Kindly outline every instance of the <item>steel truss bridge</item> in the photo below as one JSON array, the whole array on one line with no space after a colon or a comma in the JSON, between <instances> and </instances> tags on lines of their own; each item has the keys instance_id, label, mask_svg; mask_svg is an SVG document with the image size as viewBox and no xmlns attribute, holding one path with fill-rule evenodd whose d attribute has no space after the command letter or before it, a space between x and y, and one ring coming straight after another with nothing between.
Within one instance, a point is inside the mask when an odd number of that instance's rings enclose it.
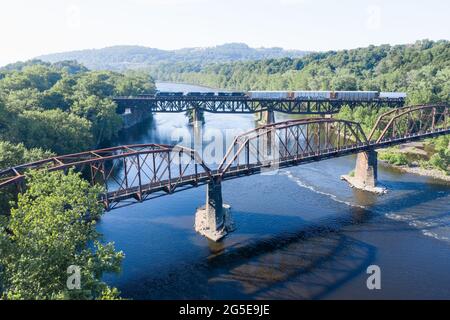
<instances>
[{"instance_id":1,"label":"steel truss bridge","mask_svg":"<svg viewBox=\"0 0 450 320\"><path fill-rule=\"evenodd\" d=\"M153 96L131 97L112 97L118 106L117 112L122 115L128 109L148 109L153 112L164 113L172 113L185 112L191 110L196 110L213 113L232 113L249 114L267 111L273 111L291 114L333 114L338 113L343 106L348 106L353 109L358 106L374 108L386 107L393 108L404 107L405 100L401 98L395 99L387 99L379 98L371 100L353 100L331 99L258 99L245 96L192 96L185 95L181 96Z\"/></svg>"},{"instance_id":2,"label":"steel truss bridge","mask_svg":"<svg viewBox=\"0 0 450 320\"><path fill-rule=\"evenodd\" d=\"M49 171L66 170L73 167L83 172L92 184L102 184L106 190L100 198L107 210L164 195L170 194L209 183L215 183L272 170L353 154L438 136L450 134L449 107L444 105L407 106L380 115L370 134L366 136L359 123L339 119L315 118L287 121L263 126L249 131L236 137L218 166L211 168L205 163L197 152L186 147L157 144L145 144L121 146L55 157L7 169L0 172L0 188L14 188L19 191L24 187L26 170L45 168Z\"/></svg>"}]
</instances>

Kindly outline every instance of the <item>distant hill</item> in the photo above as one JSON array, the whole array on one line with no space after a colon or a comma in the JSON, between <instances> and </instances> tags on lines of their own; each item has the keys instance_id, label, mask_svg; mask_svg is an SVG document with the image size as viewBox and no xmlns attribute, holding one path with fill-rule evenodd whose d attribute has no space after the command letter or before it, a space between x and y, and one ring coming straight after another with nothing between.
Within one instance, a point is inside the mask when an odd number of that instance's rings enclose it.
<instances>
[{"instance_id":1,"label":"distant hill","mask_svg":"<svg viewBox=\"0 0 450 320\"><path fill-rule=\"evenodd\" d=\"M75 60L84 65L90 69L97 70L102 69L118 71L143 68L160 63L175 63L182 62L186 63L203 64L218 62L222 62L245 61L288 57L295 58L304 56L310 52L295 50L286 50L277 47L271 48L251 48L247 45L242 43L231 43L213 47L201 48L187 48L176 50L163 50L139 46L116 46L99 49L94 49L74 51L44 55L36 58L38 59L54 63L55 62L69 60Z\"/></svg>"}]
</instances>

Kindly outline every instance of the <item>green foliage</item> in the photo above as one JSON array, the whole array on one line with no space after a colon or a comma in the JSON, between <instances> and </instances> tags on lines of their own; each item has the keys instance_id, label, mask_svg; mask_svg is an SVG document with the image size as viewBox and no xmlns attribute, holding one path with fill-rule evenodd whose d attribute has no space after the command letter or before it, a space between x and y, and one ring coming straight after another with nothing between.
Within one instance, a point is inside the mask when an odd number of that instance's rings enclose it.
<instances>
[{"instance_id":1,"label":"green foliage","mask_svg":"<svg viewBox=\"0 0 450 320\"><path fill-rule=\"evenodd\" d=\"M118 290L110 287L100 281L103 273L118 271L124 254L115 252L112 244L101 245L99 235L95 230L95 220L104 212L98 202L99 188L91 188L88 183L72 172L65 176L62 172L48 173L39 171L30 173L27 183L27 191L16 199L13 189L3 188L0 193L0 298L13 299L117 299ZM155 89L153 81L148 75L132 73L126 75L110 72L90 72L84 67L73 61L66 61L53 64L35 60L11 65L0 70L0 170L16 165L50 157L55 154L66 154L89 149L115 137L122 126L121 118L116 112L117 105L109 99L111 95L126 94L151 93ZM71 265L81 266L82 290L66 290L67 268Z\"/></svg>"},{"instance_id":2,"label":"green foliage","mask_svg":"<svg viewBox=\"0 0 450 320\"><path fill-rule=\"evenodd\" d=\"M360 123L363 130L367 135L369 135L377 120L380 115L390 110L384 107L377 109L378 108L373 108L357 107L353 109L345 105L336 116L335 118L348 120Z\"/></svg>"},{"instance_id":3,"label":"green foliage","mask_svg":"<svg viewBox=\"0 0 450 320\"><path fill-rule=\"evenodd\" d=\"M9 112L16 114L26 110L37 110L41 109L41 93L35 88L25 88L23 89L17 90L9 92L9 94L5 96L5 103Z\"/></svg>"},{"instance_id":4,"label":"green foliage","mask_svg":"<svg viewBox=\"0 0 450 320\"><path fill-rule=\"evenodd\" d=\"M54 155L51 152L45 151L39 148L30 149L26 149L22 143L15 145L9 142L0 141L0 170L11 167L21 164L35 161L48 158Z\"/></svg>"},{"instance_id":5,"label":"green foliage","mask_svg":"<svg viewBox=\"0 0 450 320\"><path fill-rule=\"evenodd\" d=\"M80 98L84 98L92 95L102 97L109 97L114 95L115 91L114 81L116 76L113 72L105 71L97 71L95 72L87 73L80 76L77 82L76 88L77 94Z\"/></svg>"},{"instance_id":6,"label":"green foliage","mask_svg":"<svg viewBox=\"0 0 450 320\"><path fill-rule=\"evenodd\" d=\"M141 94L149 93L150 92L154 92L156 88L155 89L154 81L148 73L136 71L129 71L125 73L125 77L120 78L117 82L116 89L116 95L121 96L133 96Z\"/></svg>"},{"instance_id":7,"label":"green foliage","mask_svg":"<svg viewBox=\"0 0 450 320\"><path fill-rule=\"evenodd\" d=\"M27 163L51 157L54 155L50 152L42 150L37 148L33 149L26 149L24 145L20 144L15 145L9 142L0 141L0 171L20 164ZM10 208L9 203L15 199L14 187L10 188L4 188L0 190L0 215L4 214L9 212Z\"/></svg>"},{"instance_id":8,"label":"green foliage","mask_svg":"<svg viewBox=\"0 0 450 320\"><path fill-rule=\"evenodd\" d=\"M28 88L34 88L41 92L50 88L61 78L61 74L55 70L51 68L38 64L24 67L20 72L13 72L6 74L6 77L1 81L0 86L1 90L9 91L20 90Z\"/></svg>"},{"instance_id":9,"label":"green foliage","mask_svg":"<svg viewBox=\"0 0 450 320\"><path fill-rule=\"evenodd\" d=\"M444 171L447 171L449 163L448 158L445 154L438 153L433 154L428 163L433 167Z\"/></svg>"},{"instance_id":10,"label":"green foliage","mask_svg":"<svg viewBox=\"0 0 450 320\"><path fill-rule=\"evenodd\" d=\"M7 129L10 118L9 112L7 110L3 100L2 99L1 95L0 97L0 137L2 136Z\"/></svg>"},{"instance_id":11,"label":"green foliage","mask_svg":"<svg viewBox=\"0 0 450 320\"><path fill-rule=\"evenodd\" d=\"M61 172L36 171L28 173L27 182L27 191L19 196L17 206L12 209L10 219L3 218L0 228L0 264L3 299L112 299L118 296L118 289L110 288L100 280L103 272L119 272L123 252L116 252L112 243L100 244L100 237L95 228L95 220L102 215L103 210L97 199L101 191L99 187L92 187L76 173L70 171L67 175ZM81 267L81 290L69 290L66 285L68 277L67 268L72 265Z\"/></svg>"},{"instance_id":12,"label":"green foliage","mask_svg":"<svg viewBox=\"0 0 450 320\"><path fill-rule=\"evenodd\" d=\"M21 113L13 124L11 131L15 139L13 141L18 143L23 142L29 148L42 148L51 150L58 154L63 154L87 150L93 145L93 136L91 132L91 123L86 119L73 114L56 109L57 110L35 111L25 111Z\"/></svg>"},{"instance_id":13,"label":"green foliage","mask_svg":"<svg viewBox=\"0 0 450 320\"><path fill-rule=\"evenodd\" d=\"M445 40L435 41L422 40L410 45L389 46L391 45L373 46L359 49L313 53L300 58L269 59L257 61L206 64L196 63L171 63L156 65L149 68L155 79L183 82L205 85L214 87L241 90L360 90L405 91L409 94L408 103L413 104L450 101L450 42Z\"/></svg>"},{"instance_id":14,"label":"green foliage","mask_svg":"<svg viewBox=\"0 0 450 320\"><path fill-rule=\"evenodd\" d=\"M383 160L387 161L389 164L401 166L404 165L408 165L408 160L405 154L399 152L392 149L381 152L379 155L380 159Z\"/></svg>"},{"instance_id":15,"label":"green foliage","mask_svg":"<svg viewBox=\"0 0 450 320\"><path fill-rule=\"evenodd\" d=\"M95 96L89 96L88 98L76 101L72 106L70 110L73 114L89 120L92 124L92 128L93 136L97 138L96 144L98 145L102 141L109 141L116 136L121 126L122 121L120 117L116 112L116 105L111 99L102 99Z\"/></svg>"},{"instance_id":16,"label":"green foliage","mask_svg":"<svg viewBox=\"0 0 450 320\"><path fill-rule=\"evenodd\" d=\"M442 136L434 139L432 140L432 144L433 144L436 151L439 151L448 152L450 148L450 138L447 134L446 136Z\"/></svg>"},{"instance_id":17,"label":"green foliage","mask_svg":"<svg viewBox=\"0 0 450 320\"><path fill-rule=\"evenodd\" d=\"M430 168L438 169L450 174L450 138L447 136L441 136L441 137L430 140L430 145L434 148L435 152L430 158L427 162L423 163L423 166Z\"/></svg>"},{"instance_id":18,"label":"green foliage","mask_svg":"<svg viewBox=\"0 0 450 320\"><path fill-rule=\"evenodd\" d=\"M51 64L37 60L33 60L28 62L12 64L1 69L0 86L0 129L1 139L23 144L28 148L41 147L57 153L70 153L92 148L112 140L122 127L121 117L116 113L117 106L109 97L117 95L131 95L155 92L155 85L149 75L141 72L130 72L125 75L119 73L107 71L99 71L91 72L81 65L73 61L64 61Z\"/></svg>"}]
</instances>

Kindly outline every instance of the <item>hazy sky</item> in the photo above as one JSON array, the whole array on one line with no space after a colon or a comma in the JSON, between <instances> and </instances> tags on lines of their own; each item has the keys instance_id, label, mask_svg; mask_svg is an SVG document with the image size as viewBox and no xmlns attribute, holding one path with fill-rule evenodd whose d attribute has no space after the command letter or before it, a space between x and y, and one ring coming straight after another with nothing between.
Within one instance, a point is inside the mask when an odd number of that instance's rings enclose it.
<instances>
[{"instance_id":1,"label":"hazy sky","mask_svg":"<svg viewBox=\"0 0 450 320\"><path fill-rule=\"evenodd\" d=\"M450 39L450 0L342 0L338 1L318 0L125 0L28 0L0 0L0 65L20 60L28 59L41 54L79 49L94 48L124 44L141 45L166 49L186 47L209 46L231 42L244 42L253 47L268 47L277 46L289 49L320 50L352 48L383 43L399 44L413 42L418 39Z\"/></svg>"}]
</instances>

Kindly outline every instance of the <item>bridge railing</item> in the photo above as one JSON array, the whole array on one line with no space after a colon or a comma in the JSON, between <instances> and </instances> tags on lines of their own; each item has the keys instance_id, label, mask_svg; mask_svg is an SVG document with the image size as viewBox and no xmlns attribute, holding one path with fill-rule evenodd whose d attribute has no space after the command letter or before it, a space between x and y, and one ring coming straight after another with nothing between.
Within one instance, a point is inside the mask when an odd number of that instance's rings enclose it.
<instances>
[{"instance_id":1,"label":"bridge railing","mask_svg":"<svg viewBox=\"0 0 450 320\"><path fill-rule=\"evenodd\" d=\"M268 125L253 129L236 137L216 170L211 170L194 150L184 147L159 144L139 144L115 147L55 157L18 166L0 171L0 189L13 186L20 188L23 184L27 170L45 168L49 171L64 170L74 167L79 171L93 184L101 184L106 189L101 199L108 209L110 204L131 198L141 201L156 193L167 194L209 182L241 175L275 170L283 166L299 164L300 162L315 161L399 143L410 140L450 133L449 107L444 105L412 106L388 112L379 117L369 137L365 135L359 123L340 119L314 118L287 121Z\"/></svg>"},{"instance_id":2,"label":"bridge railing","mask_svg":"<svg viewBox=\"0 0 450 320\"><path fill-rule=\"evenodd\" d=\"M194 150L185 147L156 144L138 144L109 148L61 156L27 164L5 170L0 173L0 188L12 185L19 186L23 183L27 169L45 169L49 171L66 170L73 167L82 172L86 178L93 184L103 185L105 190L102 199L106 206L121 199L132 197L142 202L149 193L160 191L171 193L181 186L188 185L194 185L211 178L211 171Z\"/></svg>"},{"instance_id":3,"label":"bridge railing","mask_svg":"<svg viewBox=\"0 0 450 320\"><path fill-rule=\"evenodd\" d=\"M338 113L343 106L348 106L353 109L358 106L362 106L370 108L391 107L397 108L404 105L404 99L369 99L365 100L343 99L332 99L282 98L278 99L272 98L251 98L247 97L197 96L184 96L140 97L112 97L118 106L118 112L123 113L126 109L145 108L149 109L153 112L161 112L165 113L184 112L195 109L201 111L215 113L256 113L270 110L290 114L333 114Z\"/></svg>"},{"instance_id":4,"label":"bridge railing","mask_svg":"<svg viewBox=\"0 0 450 320\"><path fill-rule=\"evenodd\" d=\"M285 162L297 161L307 157L318 156L324 153L337 152L357 146L367 145L368 141L359 123L336 119L311 118L292 121L288 121L265 126L251 130L236 137L218 168L219 174L223 177L234 172L252 169L264 168L268 171L274 170Z\"/></svg>"},{"instance_id":5,"label":"bridge railing","mask_svg":"<svg viewBox=\"0 0 450 320\"><path fill-rule=\"evenodd\" d=\"M384 141L393 140L413 136L424 135L450 129L449 112L449 107L445 105L424 105L420 106L410 106L392 110L380 116L377 120L368 138L371 143L380 143Z\"/></svg>"}]
</instances>

